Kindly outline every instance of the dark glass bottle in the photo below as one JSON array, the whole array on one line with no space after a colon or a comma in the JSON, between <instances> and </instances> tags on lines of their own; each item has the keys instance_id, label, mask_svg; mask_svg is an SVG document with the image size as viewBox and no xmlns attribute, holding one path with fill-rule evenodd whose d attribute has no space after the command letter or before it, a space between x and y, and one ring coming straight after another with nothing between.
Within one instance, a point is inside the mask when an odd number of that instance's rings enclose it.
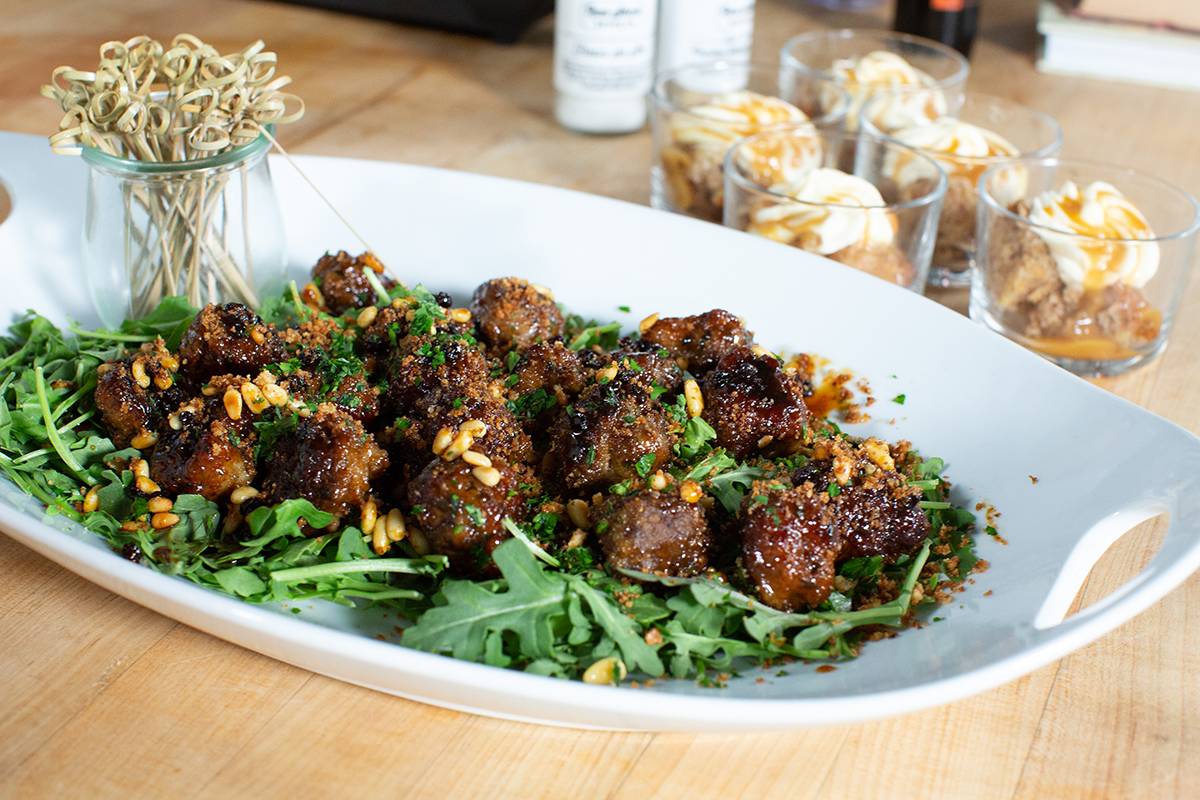
<instances>
[{"instance_id":1,"label":"dark glass bottle","mask_svg":"<svg viewBox=\"0 0 1200 800\"><path fill-rule=\"evenodd\" d=\"M913 34L941 42L968 56L976 33L978 14L978 0L896 0L895 13L893 29L898 32Z\"/></svg>"}]
</instances>

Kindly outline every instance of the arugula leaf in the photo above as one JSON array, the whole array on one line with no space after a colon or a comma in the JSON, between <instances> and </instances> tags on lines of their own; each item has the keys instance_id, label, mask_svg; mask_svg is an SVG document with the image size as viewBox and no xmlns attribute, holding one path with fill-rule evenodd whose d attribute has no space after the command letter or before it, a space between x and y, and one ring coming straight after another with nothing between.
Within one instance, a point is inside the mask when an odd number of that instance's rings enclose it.
<instances>
[{"instance_id":1,"label":"arugula leaf","mask_svg":"<svg viewBox=\"0 0 1200 800\"><path fill-rule=\"evenodd\" d=\"M511 631L518 637L522 651L532 658L554 659L555 626L566 614L566 584L561 575L545 572L523 542L510 540L500 544L492 553L492 558L504 577L503 591L495 591L486 584L466 579L450 579L443 582L435 601L439 604L425 612L402 636L403 645L431 652L447 652L457 658L470 661L478 660L483 653L489 632Z\"/></svg>"}]
</instances>

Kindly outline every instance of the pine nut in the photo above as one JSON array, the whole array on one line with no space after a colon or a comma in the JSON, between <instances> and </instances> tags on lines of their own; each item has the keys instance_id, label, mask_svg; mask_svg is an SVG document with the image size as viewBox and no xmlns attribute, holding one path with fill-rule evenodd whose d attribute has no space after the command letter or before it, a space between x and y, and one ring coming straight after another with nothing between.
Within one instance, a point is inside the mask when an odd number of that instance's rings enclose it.
<instances>
[{"instance_id":1,"label":"pine nut","mask_svg":"<svg viewBox=\"0 0 1200 800\"><path fill-rule=\"evenodd\" d=\"M325 302L322 293L315 283L309 282L301 288L301 300L304 304L317 310L325 309Z\"/></svg>"},{"instance_id":2,"label":"pine nut","mask_svg":"<svg viewBox=\"0 0 1200 800\"><path fill-rule=\"evenodd\" d=\"M372 546L377 555L384 555L390 547L390 543L386 534L386 519L378 518L374 526L372 532Z\"/></svg>"},{"instance_id":3,"label":"pine nut","mask_svg":"<svg viewBox=\"0 0 1200 800\"><path fill-rule=\"evenodd\" d=\"M597 381L600 382L602 378L606 381L610 381L614 379L618 370L618 364L613 364L597 372Z\"/></svg>"},{"instance_id":4,"label":"pine nut","mask_svg":"<svg viewBox=\"0 0 1200 800\"><path fill-rule=\"evenodd\" d=\"M142 450L153 447L158 441L158 437L157 433L143 431L132 438L130 442L131 446L137 449Z\"/></svg>"},{"instance_id":5,"label":"pine nut","mask_svg":"<svg viewBox=\"0 0 1200 800\"><path fill-rule=\"evenodd\" d=\"M642 320L639 324L638 328L640 333L645 334L659 319L659 313L653 313Z\"/></svg>"},{"instance_id":6,"label":"pine nut","mask_svg":"<svg viewBox=\"0 0 1200 800\"><path fill-rule=\"evenodd\" d=\"M169 370L173 372L179 369L179 363L178 359L168 352L163 352L160 356L160 363Z\"/></svg>"},{"instance_id":7,"label":"pine nut","mask_svg":"<svg viewBox=\"0 0 1200 800\"><path fill-rule=\"evenodd\" d=\"M101 364L96 368L96 372L97 376L102 376L114 369L115 365L109 361L105 363Z\"/></svg>"},{"instance_id":8,"label":"pine nut","mask_svg":"<svg viewBox=\"0 0 1200 800\"><path fill-rule=\"evenodd\" d=\"M896 467L893 459L886 444L877 438L872 437L868 439L862 444L862 448L870 459L883 470L892 470Z\"/></svg>"},{"instance_id":9,"label":"pine nut","mask_svg":"<svg viewBox=\"0 0 1200 800\"><path fill-rule=\"evenodd\" d=\"M462 423L459 427L458 431L469 431L474 438L482 438L487 433L487 425L479 419L471 419Z\"/></svg>"},{"instance_id":10,"label":"pine nut","mask_svg":"<svg viewBox=\"0 0 1200 800\"><path fill-rule=\"evenodd\" d=\"M450 445L454 438L454 431L448 427L444 427L439 430L434 439L432 446L432 451L434 455L442 455Z\"/></svg>"},{"instance_id":11,"label":"pine nut","mask_svg":"<svg viewBox=\"0 0 1200 800\"><path fill-rule=\"evenodd\" d=\"M465 308L456 308L449 310L447 315L452 321L463 324L470 323L472 318L471 312Z\"/></svg>"},{"instance_id":12,"label":"pine nut","mask_svg":"<svg viewBox=\"0 0 1200 800\"><path fill-rule=\"evenodd\" d=\"M690 418L695 418L702 415L704 408L704 402L702 393L698 384L694 379L688 379L684 385L684 391L687 413Z\"/></svg>"},{"instance_id":13,"label":"pine nut","mask_svg":"<svg viewBox=\"0 0 1200 800\"><path fill-rule=\"evenodd\" d=\"M473 466L490 467L492 463L490 458L484 454L472 450L468 450L462 454L461 458L465 462Z\"/></svg>"},{"instance_id":14,"label":"pine nut","mask_svg":"<svg viewBox=\"0 0 1200 800\"><path fill-rule=\"evenodd\" d=\"M172 527L180 521L180 517L176 514L168 512L160 512L152 515L151 520L151 526L155 529L164 529Z\"/></svg>"},{"instance_id":15,"label":"pine nut","mask_svg":"<svg viewBox=\"0 0 1200 800\"><path fill-rule=\"evenodd\" d=\"M268 370L262 370L254 382L262 388L268 385L272 385L276 384L277 380L276 376Z\"/></svg>"},{"instance_id":16,"label":"pine nut","mask_svg":"<svg viewBox=\"0 0 1200 800\"><path fill-rule=\"evenodd\" d=\"M389 511L385 521L385 529L388 540L393 541L399 541L405 538L406 530L402 514L399 509L394 508Z\"/></svg>"},{"instance_id":17,"label":"pine nut","mask_svg":"<svg viewBox=\"0 0 1200 800\"><path fill-rule=\"evenodd\" d=\"M153 379L154 384L160 389L165 391L171 387L173 383L173 379L169 372L165 373L161 372L157 372Z\"/></svg>"},{"instance_id":18,"label":"pine nut","mask_svg":"<svg viewBox=\"0 0 1200 800\"><path fill-rule=\"evenodd\" d=\"M228 387L223 396L223 404L229 418L236 421L240 419L243 405L243 401L241 393L233 387Z\"/></svg>"},{"instance_id":19,"label":"pine nut","mask_svg":"<svg viewBox=\"0 0 1200 800\"><path fill-rule=\"evenodd\" d=\"M171 511L173 507L173 502L169 497L157 496L149 499L147 504L148 510L152 513L163 513Z\"/></svg>"},{"instance_id":20,"label":"pine nut","mask_svg":"<svg viewBox=\"0 0 1200 800\"><path fill-rule=\"evenodd\" d=\"M254 415L259 415L268 408L270 404L264 397L262 393L255 384L247 382L241 385L241 393L246 405Z\"/></svg>"},{"instance_id":21,"label":"pine nut","mask_svg":"<svg viewBox=\"0 0 1200 800\"><path fill-rule=\"evenodd\" d=\"M470 431L460 430L458 434L442 454L442 458L446 461L452 461L458 458L472 446L473 442L473 437Z\"/></svg>"},{"instance_id":22,"label":"pine nut","mask_svg":"<svg viewBox=\"0 0 1200 800\"><path fill-rule=\"evenodd\" d=\"M588 509L588 505L586 501L577 498L572 500L568 503L566 508L568 517L573 525L578 528L584 530L589 530L591 526Z\"/></svg>"},{"instance_id":23,"label":"pine nut","mask_svg":"<svg viewBox=\"0 0 1200 800\"><path fill-rule=\"evenodd\" d=\"M209 384L205 384L201 389L202 394L209 397L214 396L218 393L218 388Z\"/></svg>"},{"instance_id":24,"label":"pine nut","mask_svg":"<svg viewBox=\"0 0 1200 800\"><path fill-rule=\"evenodd\" d=\"M240 504L251 498L259 496L259 490L251 486L242 486L234 489L231 493L230 498L231 503L236 504Z\"/></svg>"},{"instance_id":25,"label":"pine nut","mask_svg":"<svg viewBox=\"0 0 1200 800\"><path fill-rule=\"evenodd\" d=\"M130 463L130 470L138 477L149 477L149 463L143 459L133 459Z\"/></svg>"},{"instance_id":26,"label":"pine nut","mask_svg":"<svg viewBox=\"0 0 1200 800\"><path fill-rule=\"evenodd\" d=\"M591 665L584 673L582 677L583 682L596 685L618 685L627 675L626 665L621 660L615 657L608 657L599 660Z\"/></svg>"},{"instance_id":27,"label":"pine nut","mask_svg":"<svg viewBox=\"0 0 1200 800\"><path fill-rule=\"evenodd\" d=\"M416 553L422 556L427 555L431 552L431 548L426 537L420 529L414 526L409 526L407 529L408 539Z\"/></svg>"},{"instance_id":28,"label":"pine nut","mask_svg":"<svg viewBox=\"0 0 1200 800\"><path fill-rule=\"evenodd\" d=\"M144 389L148 388L151 382L151 378L146 372L145 367L143 362L139 360L135 360L131 366L131 373L138 386Z\"/></svg>"},{"instance_id":29,"label":"pine nut","mask_svg":"<svg viewBox=\"0 0 1200 800\"><path fill-rule=\"evenodd\" d=\"M651 477L649 482L650 488L656 491L663 491L667 485L667 480L665 475L659 470Z\"/></svg>"},{"instance_id":30,"label":"pine nut","mask_svg":"<svg viewBox=\"0 0 1200 800\"><path fill-rule=\"evenodd\" d=\"M250 328L249 336L257 344L263 344L265 340L265 336L261 328L257 327Z\"/></svg>"},{"instance_id":31,"label":"pine nut","mask_svg":"<svg viewBox=\"0 0 1200 800\"><path fill-rule=\"evenodd\" d=\"M472 474L482 485L489 487L494 487L499 483L501 476L498 470L493 467L476 467L472 470Z\"/></svg>"},{"instance_id":32,"label":"pine nut","mask_svg":"<svg viewBox=\"0 0 1200 800\"><path fill-rule=\"evenodd\" d=\"M92 486L84 496L82 506L85 513L96 511L99 505L98 492L99 486Z\"/></svg>"},{"instance_id":33,"label":"pine nut","mask_svg":"<svg viewBox=\"0 0 1200 800\"><path fill-rule=\"evenodd\" d=\"M280 407L287 404L289 397L288 392L280 386L274 383L268 383L261 388L262 396L273 406Z\"/></svg>"},{"instance_id":34,"label":"pine nut","mask_svg":"<svg viewBox=\"0 0 1200 800\"><path fill-rule=\"evenodd\" d=\"M360 527L364 534L373 531L378 515L378 507L374 500L367 500L360 509Z\"/></svg>"},{"instance_id":35,"label":"pine nut","mask_svg":"<svg viewBox=\"0 0 1200 800\"><path fill-rule=\"evenodd\" d=\"M684 480L680 485L680 497L686 502L691 503L695 503L700 500L703 495L703 491L699 484L691 480Z\"/></svg>"},{"instance_id":36,"label":"pine nut","mask_svg":"<svg viewBox=\"0 0 1200 800\"><path fill-rule=\"evenodd\" d=\"M774 439L774 435L768 434L760 438L757 443L757 447L761 449L767 447Z\"/></svg>"},{"instance_id":37,"label":"pine nut","mask_svg":"<svg viewBox=\"0 0 1200 800\"><path fill-rule=\"evenodd\" d=\"M154 481L147 477L138 477L135 482L137 490L148 495L159 493L160 488Z\"/></svg>"},{"instance_id":38,"label":"pine nut","mask_svg":"<svg viewBox=\"0 0 1200 800\"><path fill-rule=\"evenodd\" d=\"M361 328L365 329L370 327L376 319L378 314L378 308L373 305L364 308L360 311L356 319L356 324Z\"/></svg>"}]
</instances>

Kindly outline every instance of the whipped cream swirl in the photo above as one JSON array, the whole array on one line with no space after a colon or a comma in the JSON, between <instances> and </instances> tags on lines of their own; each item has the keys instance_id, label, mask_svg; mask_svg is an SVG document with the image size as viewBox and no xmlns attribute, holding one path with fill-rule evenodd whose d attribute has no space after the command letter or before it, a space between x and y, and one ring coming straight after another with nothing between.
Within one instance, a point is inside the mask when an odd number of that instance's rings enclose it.
<instances>
[{"instance_id":1,"label":"whipped cream swirl","mask_svg":"<svg viewBox=\"0 0 1200 800\"><path fill-rule=\"evenodd\" d=\"M1120 282L1136 288L1144 286L1157 270L1160 255L1157 243L1150 241L1155 235L1148 222L1137 207L1113 186L1104 182L1094 182L1081 189L1068 180L1059 191L1047 190L1032 201L1028 219L1040 227L1032 229L1049 247L1061 278L1070 287L1094 290Z\"/></svg>"},{"instance_id":2,"label":"whipped cream swirl","mask_svg":"<svg viewBox=\"0 0 1200 800\"><path fill-rule=\"evenodd\" d=\"M974 182L990 164L982 159L1020 156L1020 150L1006 138L988 129L950 117L943 117L931 122L906 126L891 133L892 138L930 154L951 178L961 176ZM1014 168L1003 172L990 188L996 200L1006 206L1022 198L1027 190L1027 170ZM906 187L922 179L932 177L929 166L918 160L889 154L889 163L884 167L900 187Z\"/></svg>"},{"instance_id":3,"label":"whipped cream swirl","mask_svg":"<svg viewBox=\"0 0 1200 800\"><path fill-rule=\"evenodd\" d=\"M881 130L889 131L939 118L947 114L947 102L941 90L934 87L935 81L930 75L914 67L898 54L882 50L872 52L858 59L840 59L833 62L829 73L844 86L851 97L851 105L847 118L847 125L852 130L857 129L859 112L866 101L877 94L894 93L890 100L881 102L875 107L872 121Z\"/></svg>"},{"instance_id":4,"label":"whipped cream swirl","mask_svg":"<svg viewBox=\"0 0 1200 800\"><path fill-rule=\"evenodd\" d=\"M800 183L772 186L770 192L792 198L797 202L785 200L759 209L753 213L749 231L781 242L792 243L798 240L806 241L807 249L826 256L855 244L891 244L896 236L897 224L893 215L882 208L886 205L876 186L864 179L833 168L815 168Z\"/></svg>"},{"instance_id":5,"label":"whipped cream swirl","mask_svg":"<svg viewBox=\"0 0 1200 800\"><path fill-rule=\"evenodd\" d=\"M671 127L672 137L678 144L691 144L700 148L726 150L734 141L775 125L802 123L808 121L807 115L797 107L781 99L746 90L716 96L706 103L688 108L685 112L674 115Z\"/></svg>"}]
</instances>

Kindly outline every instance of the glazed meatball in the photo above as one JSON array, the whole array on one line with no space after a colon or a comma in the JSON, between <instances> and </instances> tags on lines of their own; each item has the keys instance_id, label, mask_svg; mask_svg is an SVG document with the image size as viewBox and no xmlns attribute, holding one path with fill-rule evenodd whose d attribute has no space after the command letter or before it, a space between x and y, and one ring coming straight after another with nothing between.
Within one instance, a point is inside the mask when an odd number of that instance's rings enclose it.
<instances>
[{"instance_id":1,"label":"glazed meatball","mask_svg":"<svg viewBox=\"0 0 1200 800\"><path fill-rule=\"evenodd\" d=\"M394 288L397 283L383 275L384 266L371 252L353 258L343 250L334 255L327 254L321 257L312 270L313 282L317 284L328 312L334 316L339 316L349 310L362 308L378 303L378 295L364 275L364 269L371 269L378 277L379 283L387 290Z\"/></svg>"},{"instance_id":2,"label":"glazed meatball","mask_svg":"<svg viewBox=\"0 0 1200 800\"><path fill-rule=\"evenodd\" d=\"M305 498L319 509L333 514L336 522L353 510L361 507L368 497L370 481L380 476L388 465L387 455L355 419L347 417L332 404L319 404L316 413L298 419L295 430L280 436L273 446L263 483L264 501L271 506L288 499Z\"/></svg>"},{"instance_id":3,"label":"glazed meatball","mask_svg":"<svg viewBox=\"0 0 1200 800\"><path fill-rule=\"evenodd\" d=\"M370 425L378 413L380 402L380 392L370 381L363 362L354 355L349 345L350 340L342 338L340 345L333 348L306 346L296 352L291 364L299 364L300 368L289 367L284 384L298 400L312 404L327 402L366 425Z\"/></svg>"},{"instance_id":4,"label":"glazed meatball","mask_svg":"<svg viewBox=\"0 0 1200 800\"><path fill-rule=\"evenodd\" d=\"M477 335L486 345L493 356L499 356L511 350L521 350L539 342L545 342L564 334L565 326L562 315L551 294L518 278L505 278L488 281L475 290L471 303L471 310L476 321Z\"/></svg>"},{"instance_id":5,"label":"glazed meatball","mask_svg":"<svg viewBox=\"0 0 1200 800\"><path fill-rule=\"evenodd\" d=\"M739 318L723 310L715 309L703 314L680 318L660 318L641 335L643 339L667 350L674 358L682 360L684 368L693 374L699 376L711 368L725 355L736 348L753 346L753 336Z\"/></svg>"},{"instance_id":6,"label":"glazed meatball","mask_svg":"<svg viewBox=\"0 0 1200 800\"><path fill-rule=\"evenodd\" d=\"M479 349L466 340L452 337L424 336L413 335L405 338L398 349L390 356L385 368L388 387L382 402L386 414L417 419L433 415L438 409L449 408L457 401L488 396L497 399L501 397L500 386L491 379L489 363Z\"/></svg>"},{"instance_id":7,"label":"glazed meatball","mask_svg":"<svg viewBox=\"0 0 1200 800\"><path fill-rule=\"evenodd\" d=\"M566 405L584 390L593 370L586 368L578 351L568 349L560 339L550 343L538 343L524 350L506 382L509 386L509 406L531 436L545 432Z\"/></svg>"},{"instance_id":8,"label":"glazed meatball","mask_svg":"<svg viewBox=\"0 0 1200 800\"><path fill-rule=\"evenodd\" d=\"M808 462L793 472L792 479L796 486L810 486L816 493L828 495L828 486L836 481L840 488L829 504L833 525L841 545L838 560L877 555L889 561L914 550L928 535L930 528L927 516L919 504L922 494L917 487L909 486L904 477L894 470L894 463L885 444L878 439L869 439L859 445L852 445L837 438L817 442L813 451L820 459Z\"/></svg>"},{"instance_id":9,"label":"glazed meatball","mask_svg":"<svg viewBox=\"0 0 1200 800\"><path fill-rule=\"evenodd\" d=\"M552 445L542 465L543 474L554 483L562 483L574 490L589 491L654 472L668 462L678 439L677 424L658 404L651 401L651 387L637 372L620 368L612 380L594 385L556 421L550 432Z\"/></svg>"},{"instance_id":10,"label":"glazed meatball","mask_svg":"<svg viewBox=\"0 0 1200 800\"><path fill-rule=\"evenodd\" d=\"M530 479L517 471L501 458L493 458L491 466L500 477L493 485L485 485L474 473L475 467L459 459L449 461L439 458L432 461L408 486L408 500L418 524L434 552L447 557L452 570L460 574L494 573L495 569L490 560L490 554L500 543L512 536L502 525L505 516L522 523L526 518L526 489L530 489Z\"/></svg>"},{"instance_id":11,"label":"glazed meatball","mask_svg":"<svg viewBox=\"0 0 1200 800\"><path fill-rule=\"evenodd\" d=\"M97 370L98 378L94 401L110 437L118 448L128 447L133 438L152 434L159 425L165 410L173 409L187 398L187 394L177 385L175 371L179 365L177 360L168 352L160 337L156 342L144 344L135 356L101 365Z\"/></svg>"},{"instance_id":12,"label":"glazed meatball","mask_svg":"<svg viewBox=\"0 0 1200 800\"><path fill-rule=\"evenodd\" d=\"M172 415L177 422L163 426L161 436L150 459L150 475L163 491L172 494L198 494L212 501L226 499L235 488L250 485L256 476L255 453L257 438L251 413L242 414L238 420L231 419L219 393L210 399L197 398L180 405Z\"/></svg>"},{"instance_id":13,"label":"glazed meatball","mask_svg":"<svg viewBox=\"0 0 1200 800\"><path fill-rule=\"evenodd\" d=\"M704 403L703 418L717 432L717 443L740 461L756 455L771 458L793 454L803 441L810 414L804 400L804 385L800 380L784 372L775 358L768 354L756 355L748 348L737 348L724 355L715 367L701 382Z\"/></svg>"},{"instance_id":14,"label":"glazed meatball","mask_svg":"<svg viewBox=\"0 0 1200 800\"><path fill-rule=\"evenodd\" d=\"M706 567L713 544L702 506L682 500L676 491L662 492L648 490L622 497L609 497L593 514L594 531L608 563L611 567L675 577L689 577L702 573Z\"/></svg>"},{"instance_id":15,"label":"glazed meatball","mask_svg":"<svg viewBox=\"0 0 1200 800\"><path fill-rule=\"evenodd\" d=\"M441 336L409 336L390 358L386 370L389 386L382 401L383 414L396 431L394 441L400 461L419 471L432 456L431 447L437 433L444 427L455 429L464 422L475 418L485 423L487 432L476 449L489 455L501 456L515 463L532 459L532 447L518 420L504 404L501 383L490 378L490 365L479 349L463 339Z\"/></svg>"},{"instance_id":16,"label":"glazed meatball","mask_svg":"<svg viewBox=\"0 0 1200 800\"><path fill-rule=\"evenodd\" d=\"M824 602L832 590L836 559L839 545L827 504L828 496L814 491L811 486L789 489L777 484L759 481L753 485L743 504L744 523L741 533L741 560L747 576L756 587L761 600L771 607L789 612Z\"/></svg>"},{"instance_id":17,"label":"glazed meatball","mask_svg":"<svg viewBox=\"0 0 1200 800\"><path fill-rule=\"evenodd\" d=\"M645 373L643 377L664 393L673 395L681 389L685 378L684 373L676 361L666 349L648 340L627 338L621 340L617 349L607 355L611 363L617 363L632 370Z\"/></svg>"},{"instance_id":18,"label":"glazed meatball","mask_svg":"<svg viewBox=\"0 0 1200 800\"><path fill-rule=\"evenodd\" d=\"M418 472L436 455L432 450L434 442L440 431L447 429L456 437L464 424L483 423L483 433L473 434L470 449L493 458L503 458L513 464L530 462L534 458L531 441L512 412L500 401L483 398L473 398L460 405L433 409L429 415L414 419L406 417L398 419L393 427L392 449L398 465L406 465L408 469L398 476L402 481Z\"/></svg>"},{"instance_id":19,"label":"glazed meatball","mask_svg":"<svg viewBox=\"0 0 1200 800\"><path fill-rule=\"evenodd\" d=\"M282 339L273 327L265 324L255 313L245 306L237 303L228 303L221 305L209 304L197 316L185 331L179 350L180 371L193 383L199 384L214 376L229 374L255 374L268 365L286 360L288 356Z\"/></svg>"}]
</instances>

